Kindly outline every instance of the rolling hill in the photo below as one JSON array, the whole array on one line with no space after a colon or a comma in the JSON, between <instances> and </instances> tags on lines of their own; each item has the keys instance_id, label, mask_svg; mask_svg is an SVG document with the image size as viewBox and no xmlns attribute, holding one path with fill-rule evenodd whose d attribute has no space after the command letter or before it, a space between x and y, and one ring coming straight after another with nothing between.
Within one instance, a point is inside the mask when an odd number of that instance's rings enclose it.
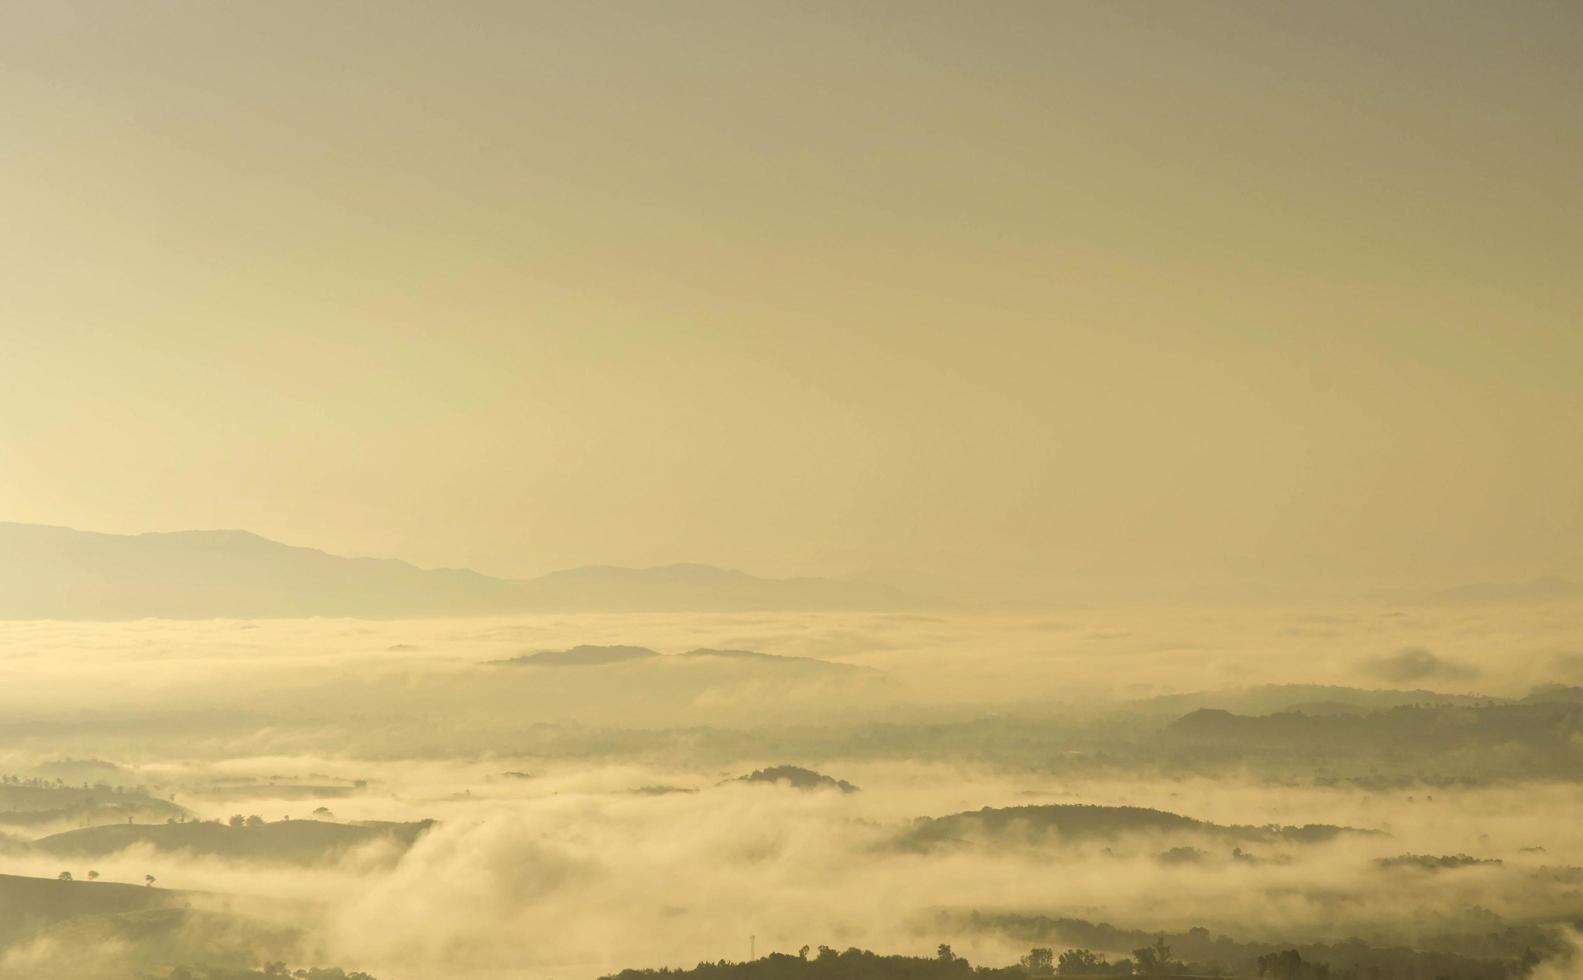
<instances>
[{"instance_id":1,"label":"rolling hill","mask_svg":"<svg viewBox=\"0 0 1583 980\"><path fill-rule=\"evenodd\" d=\"M934 818L919 818L898 843L908 849L924 849L946 844L976 843L1042 845L1048 843L1113 839L1134 835L1180 836L1189 835L1232 842L1257 843L1313 843L1329 840L1341 834L1372 834L1377 832L1330 825L1276 826L1219 825L1166 811L1133 806L1108 806L1084 804L1054 804L997 808L991 807Z\"/></svg>"},{"instance_id":2,"label":"rolling hill","mask_svg":"<svg viewBox=\"0 0 1583 980\"><path fill-rule=\"evenodd\" d=\"M186 817L189 813L185 808L150 795L138 789L113 788L108 786L78 786L7 776L0 783L0 827L35 827L52 824L123 824L129 819L152 821Z\"/></svg>"},{"instance_id":3,"label":"rolling hill","mask_svg":"<svg viewBox=\"0 0 1583 980\"><path fill-rule=\"evenodd\" d=\"M107 951L111 955L74 958L70 970L52 968L47 972L7 972L6 976L71 977L81 980L124 980L129 977L171 976L169 964L182 961L227 965L201 974L186 972L175 975L264 976L260 973L241 973L241 968L259 961L287 956L297 949L300 936L298 928L232 911L226 896L124 883L0 875L0 954L32 945L66 950Z\"/></svg>"},{"instance_id":4,"label":"rolling hill","mask_svg":"<svg viewBox=\"0 0 1583 980\"><path fill-rule=\"evenodd\" d=\"M404 851L432 822L343 824L314 820L286 820L258 825L236 827L220 823L198 822L155 824L116 824L78 829L48 836L32 843L35 850L64 858L105 856L139 844L163 852L179 852L232 859L307 865L320 863L359 846L385 840Z\"/></svg>"},{"instance_id":5,"label":"rolling hill","mask_svg":"<svg viewBox=\"0 0 1583 980\"><path fill-rule=\"evenodd\" d=\"M47 878L0 874L0 908L10 910L11 914L0 916L0 945L10 941L32 929L81 916L114 915L186 904L180 893L138 885L109 882L65 881Z\"/></svg>"}]
</instances>

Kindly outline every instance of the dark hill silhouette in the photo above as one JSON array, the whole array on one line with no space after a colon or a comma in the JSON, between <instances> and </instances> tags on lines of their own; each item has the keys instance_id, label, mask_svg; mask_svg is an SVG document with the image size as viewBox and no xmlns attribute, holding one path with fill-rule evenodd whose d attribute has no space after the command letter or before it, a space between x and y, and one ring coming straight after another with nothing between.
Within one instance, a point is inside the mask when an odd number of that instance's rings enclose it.
<instances>
[{"instance_id":1,"label":"dark hill silhouette","mask_svg":"<svg viewBox=\"0 0 1583 980\"><path fill-rule=\"evenodd\" d=\"M1583 706L1563 699L1540 699L1530 703L1514 704L1401 706L1344 717L1287 712L1254 716L1207 708L1188 713L1167 727L1174 738L1199 742L1247 742L1252 747L1273 743L1356 744L1363 747L1390 743L1400 751L1414 746L1448 748L1458 743L1489 744L1500 742L1564 741L1583 734Z\"/></svg>"},{"instance_id":2,"label":"dark hill silhouette","mask_svg":"<svg viewBox=\"0 0 1583 980\"><path fill-rule=\"evenodd\" d=\"M689 611L911 609L933 602L873 583L814 578L771 579L705 565L683 564L638 569L595 565L555 572L528 581L497 578L464 569L424 569L399 560L339 557L316 549L286 545L240 530L187 531L122 535L87 532L60 527L0 522L0 619L111 620L145 618L251 618L329 616L391 618L547 611Z\"/></svg>"},{"instance_id":3,"label":"dark hill silhouette","mask_svg":"<svg viewBox=\"0 0 1583 980\"><path fill-rule=\"evenodd\" d=\"M1307 714L1341 714L1418 704L1474 705L1487 703L1492 699L1479 695L1441 693L1423 689L1404 690L1364 688L1311 684L1280 684L1156 696L1137 702L1134 707L1152 714L1181 715L1202 708L1220 709L1246 715L1257 715L1300 711Z\"/></svg>"},{"instance_id":4,"label":"dark hill silhouette","mask_svg":"<svg viewBox=\"0 0 1583 980\"><path fill-rule=\"evenodd\" d=\"M737 779L741 782L783 785L803 790L824 789L837 789L844 793L858 792L858 788L852 784L812 770L790 765L781 765L758 770Z\"/></svg>"},{"instance_id":5,"label":"dark hill silhouette","mask_svg":"<svg viewBox=\"0 0 1583 980\"><path fill-rule=\"evenodd\" d=\"M331 860L345 851L375 841L389 841L401 849L409 847L433 822L399 823L372 822L343 824L314 820L288 820L249 826L234 826L210 822L151 824L122 824L85 828L48 836L32 843L35 850L64 858L105 856L141 844L163 852L181 852L240 860L309 865Z\"/></svg>"},{"instance_id":6,"label":"dark hill silhouette","mask_svg":"<svg viewBox=\"0 0 1583 980\"><path fill-rule=\"evenodd\" d=\"M580 645L564 650L545 650L508 659L496 663L518 666L557 667L587 667L641 660L661 656L655 651L646 647L621 645Z\"/></svg>"},{"instance_id":7,"label":"dark hill silhouette","mask_svg":"<svg viewBox=\"0 0 1583 980\"><path fill-rule=\"evenodd\" d=\"M1026 914L971 912L960 923L968 929L997 932L1014 941L1123 953L1163 938L1175 956L1199 968L1195 972L1237 977L1272 976L1259 968L1258 959L1278 950L1296 949L1304 962L1330 965L1330 977L1376 977L1381 978L1434 977L1449 980L1483 980L1524 975L1522 959L1530 948L1544 948L1544 927L1531 925L1504 929L1499 934L1481 935L1473 945L1478 955L1372 944L1356 937L1330 944L1268 935L1261 941L1240 940L1202 928L1162 932L1120 927L1104 922Z\"/></svg>"},{"instance_id":8,"label":"dark hill silhouette","mask_svg":"<svg viewBox=\"0 0 1583 980\"><path fill-rule=\"evenodd\" d=\"M1448 855L1410 854L1375 859L1375 866L1384 869L1411 869L1431 872L1479 866L1498 866L1503 864L1501 859L1479 858L1464 854Z\"/></svg>"},{"instance_id":9,"label":"dark hill silhouette","mask_svg":"<svg viewBox=\"0 0 1583 980\"><path fill-rule=\"evenodd\" d=\"M746 666L843 672L862 671L871 669L854 665L835 662L816 658L771 654L748 650L698 648L676 656L707 661L712 660L742 664Z\"/></svg>"},{"instance_id":10,"label":"dark hill silhouette","mask_svg":"<svg viewBox=\"0 0 1583 980\"><path fill-rule=\"evenodd\" d=\"M822 946L817 956L801 957L777 952L748 962L701 963L690 969L625 969L600 980L778 980L971 980L976 977L991 980L1025 980L1029 974L1019 966L995 968L973 967L963 958L923 958L895 955L881 955L851 947L842 953Z\"/></svg>"},{"instance_id":11,"label":"dark hill silhouette","mask_svg":"<svg viewBox=\"0 0 1583 980\"><path fill-rule=\"evenodd\" d=\"M1552 683L1537 686L1521 699L1522 703L1530 704L1552 702L1559 702L1583 704L1583 686L1571 686Z\"/></svg>"},{"instance_id":12,"label":"dark hill silhouette","mask_svg":"<svg viewBox=\"0 0 1583 980\"><path fill-rule=\"evenodd\" d=\"M0 780L0 826L24 827L66 823L77 824L124 823L129 819L147 821L186 817L187 809L173 803L150 796L140 789L129 789L98 784L92 786L68 785L36 777L8 776Z\"/></svg>"},{"instance_id":13,"label":"dark hill silhouette","mask_svg":"<svg viewBox=\"0 0 1583 980\"><path fill-rule=\"evenodd\" d=\"M991 807L934 818L920 818L898 841L906 848L926 848L942 844L963 842L1041 844L1063 841L1110 840L1129 835L1197 835L1239 842L1317 843L1348 833L1371 834L1376 832L1329 825L1280 826L1220 825L1165 811L1141 807L1080 804L1055 804L995 808Z\"/></svg>"},{"instance_id":14,"label":"dark hill silhouette","mask_svg":"<svg viewBox=\"0 0 1583 980\"><path fill-rule=\"evenodd\" d=\"M27 944L62 950L115 950L122 971L115 977L186 978L193 980L265 980L286 976L277 970L219 966L214 963L252 963L279 960L300 952L302 933L294 926L237 912L227 896L121 883L0 875L0 947ZM375 980L367 974L328 968L289 974L327 980ZM29 977L110 976L106 974L48 971L27 973ZM170 963L204 963L184 968L171 968Z\"/></svg>"},{"instance_id":15,"label":"dark hill silhouette","mask_svg":"<svg viewBox=\"0 0 1583 980\"><path fill-rule=\"evenodd\" d=\"M1524 961L1530 949L1544 942L1544 932L1536 927L1509 929L1493 944L1496 955L1475 955L1375 945L1356 938L1332 944L1239 941L1201 927L1173 933L1151 932L1076 919L974 912L949 921L967 933L995 932L1015 941L1040 943L1048 960L1062 947L1089 955L1087 965L1071 970L1032 969L1025 961L1007 966L974 965L943 944L933 957L882 955L853 947L840 952L825 945L797 956L778 952L744 962L703 962L692 968L626 969L600 980L1021 980L1042 976L1152 976L1164 979L1203 977L1246 978L1265 977L1436 977L1445 980L1479 980L1522 976L1533 963ZM1158 942L1171 956L1160 972L1136 972L1125 951L1154 946ZM1107 961L1096 953L1108 953L1115 959ZM1272 959L1286 968L1270 969Z\"/></svg>"},{"instance_id":16,"label":"dark hill silhouette","mask_svg":"<svg viewBox=\"0 0 1583 980\"><path fill-rule=\"evenodd\" d=\"M175 961L230 961L243 963L282 958L298 947L303 934L297 928L230 911L174 906L98 915L84 915L56 922L34 932L28 939L56 949L116 949L139 967L157 967ZM175 977L181 980L225 980L265 974L251 974L224 968L199 972L121 973L117 977ZM88 975L108 979L105 974L97 973Z\"/></svg>"},{"instance_id":17,"label":"dark hill silhouette","mask_svg":"<svg viewBox=\"0 0 1583 980\"><path fill-rule=\"evenodd\" d=\"M1333 773L1373 774L1381 778L1408 775L1420 781L1435 781L1441 772L1455 772L1460 780L1524 776L1575 779L1583 775L1583 704L1562 700L1537 700L1531 703L1490 702L1483 705L1411 705L1339 716L1286 712L1252 717L1214 708L1194 711L1169 724L1151 743L1156 751L1204 765L1276 764L1287 768L1300 759L1305 766L1330 768Z\"/></svg>"},{"instance_id":18,"label":"dark hill silhouette","mask_svg":"<svg viewBox=\"0 0 1583 980\"><path fill-rule=\"evenodd\" d=\"M110 915L183 904L185 900L179 892L124 883L83 881L65 881L47 878L0 874L0 908L8 912L0 917L0 946L22 935L55 922L90 915Z\"/></svg>"},{"instance_id":19,"label":"dark hill silhouette","mask_svg":"<svg viewBox=\"0 0 1583 980\"><path fill-rule=\"evenodd\" d=\"M179 976L229 978L247 975L228 971L170 974L164 965L179 960L248 962L285 956L297 947L302 937L298 929L230 911L223 896L120 883L72 881L0 875L0 940L0 947L28 944L63 950L118 950L118 961L127 972L113 974L118 977ZM51 971L28 976L110 976L98 971L79 974Z\"/></svg>"}]
</instances>

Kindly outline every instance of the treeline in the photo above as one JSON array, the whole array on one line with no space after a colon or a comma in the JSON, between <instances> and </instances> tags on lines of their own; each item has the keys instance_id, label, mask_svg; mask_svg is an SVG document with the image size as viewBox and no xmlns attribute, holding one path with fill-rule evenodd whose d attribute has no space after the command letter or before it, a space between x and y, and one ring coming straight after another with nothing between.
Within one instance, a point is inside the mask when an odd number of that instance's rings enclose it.
<instances>
[{"instance_id":1,"label":"treeline","mask_svg":"<svg viewBox=\"0 0 1583 980\"><path fill-rule=\"evenodd\" d=\"M358 971L348 972L338 967L289 969L284 962L274 962L257 969L185 965L174 967L168 974L146 975L150 980L377 980L372 975Z\"/></svg>"},{"instance_id":2,"label":"treeline","mask_svg":"<svg viewBox=\"0 0 1583 980\"><path fill-rule=\"evenodd\" d=\"M1035 947L1014 966L975 966L943 944L934 958L879 954L853 947L841 952L823 946L811 957L807 946L797 955L775 953L749 962L702 962L693 968L625 969L600 980L1027 980L1039 977L1109 976L1174 977L1259 977L1271 980L1398 980L1405 977L1434 977L1438 980L1506 980L1526 976L1542 959L1530 949L1514 960L1479 960L1447 954L1425 953L1403 959L1398 954L1411 951L1392 950L1377 963L1353 959L1338 968L1296 948L1274 949L1231 962L1180 958L1163 935L1115 961L1085 948L1066 949L1058 955L1049 947Z\"/></svg>"},{"instance_id":3,"label":"treeline","mask_svg":"<svg viewBox=\"0 0 1583 980\"><path fill-rule=\"evenodd\" d=\"M0 823L17 826L39 825L66 822L80 823L121 821L129 817L156 819L184 815L186 810L169 801L152 796L141 786L110 785L105 782L73 784L57 778L0 774Z\"/></svg>"},{"instance_id":4,"label":"treeline","mask_svg":"<svg viewBox=\"0 0 1583 980\"><path fill-rule=\"evenodd\" d=\"M814 956L806 946L799 955L776 953L749 962L702 962L693 968L626 969L601 980L651 980L662 977L695 980L961 980L968 977L1024 980L1026 973L1020 966L999 968L973 967L967 960L952 953L949 946L941 946L939 954L933 959L895 955L882 955L853 947L840 952L822 945Z\"/></svg>"},{"instance_id":5,"label":"treeline","mask_svg":"<svg viewBox=\"0 0 1583 980\"><path fill-rule=\"evenodd\" d=\"M1202 975L1268 976L1280 980L1386 980L1402 977L1429 977L1447 980L1506 980L1524 975L1538 960L1567 952L1553 931L1537 927L1487 923L1475 932L1429 937L1429 949L1373 945L1357 938L1334 943L1277 944L1241 941L1198 927L1179 933L1155 934L1077 919L1019 915L971 913L955 921L959 928L997 932L1018 939L1077 949L1125 950L1162 942L1171 950L1174 972Z\"/></svg>"},{"instance_id":6,"label":"treeline","mask_svg":"<svg viewBox=\"0 0 1583 980\"><path fill-rule=\"evenodd\" d=\"M601 980L654 980L659 977L692 980L1027 980L1031 977L1080 976L1140 976L1223 975L1219 968L1179 960L1163 936L1132 951L1132 955L1111 962L1105 955L1085 949L1068 949L1057 955L1051 947L1035 947L1014 966L975 966L942 943L933 958L878 954L853 947L841 952L822 945L812 957L807 946L796 955L776 953L749 962L703 962L691 969L627 969ZM1277 980L1323 980L1308 975L1280 975Z\"/></svg>"},{"instance_id":7,"label":"treeline","mask_svg":"<svg viewBox=\"0 0 1583 980\"><path fill-rule=\"evenodd\" d=\"M1208 966L1180 961L1163 938L1134 950L1131 957L1111 961L1105 956L1086 949L1067 949L1057 956L1050 947L1033 948L1017 964L1004 966L975 966L942 943L933 958L878 954L853 947L840 952L822 945L812 957L807 946L796 956L778 953L747 962L704 962L691 969L627 969L601 980L656 980L662 978L681 980L1027 980L1031 977L1081 976L1144 976L1221 975L1220 971L1207 974ZM1276 980L1323 980L1323 976L1283 975Z\"/></svg>"}]
</instances>

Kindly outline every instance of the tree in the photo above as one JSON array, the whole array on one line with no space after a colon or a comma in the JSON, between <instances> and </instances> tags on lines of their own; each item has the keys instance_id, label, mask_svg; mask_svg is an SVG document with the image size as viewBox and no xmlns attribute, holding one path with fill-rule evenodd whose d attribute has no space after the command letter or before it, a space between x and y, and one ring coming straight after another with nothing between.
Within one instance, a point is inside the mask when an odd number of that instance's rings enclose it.
<instances>
[{"instance_id":1,"label":"tree","mask_svg":"<svg viewBox=\"0 0 1583 980\"><path fill-rule=\"evenodd\" d=\"M937 946L936 959L942 962L952 962L957 958L949 944L942 943Z\"/></svg>"},{"instance_id":2,"label":"tree","mask_svg":"<svg viewBox=\"0 0 1583 980\"><path fill-rule=\"evenodd\" d=\"M152 887L157 879L151 874L146 874L144 879L146 887Z\"/></svg>"},{"instance_id":3,"label":"tree","mask_svg":"<svg viewBox=\"0 0 1583 980\"><path fill-rule=\"evenodd\" d=\"M99 873L95 870L89 870L87 873L87 878L90 880L95 880L100 877Z\"/></svg>"},{"instance_id":4,"label":"tree","mask_svg":"<svg viewBox=\"0 0 1583 980\"><path fill-rule=\"evenodd\" d=\"M247 827L257 827L262 826L265 822L261 816L257 815L251 815L247 817L245 822Z\"/></svg>"},{"instance_id":5,"label":"tree","mask_svg":"<svg viewBox=\"0 0 1583 980\"><path fill-rule=\"evenodd\" d=\"M1136 960L1138 972L1146 974L1161 974L1169 972L1173 963L1171 951L1162 934L1157 939L1155 944L1133 950L1133 956Z\"/></svg>"},{"instance_id":6,"label":"tree","mask_svg":"<svg viewBox=\"0 0 1583 980\"><path fill-rule=\"evenodd\" d=\"M1056 972L1063 975L1101 972L1110 966L1103 958L1086 949L1069 949L1061 953L1057 962Z\"/></svg>"},{"instance_id":7,"label":"tree","mask_svg":"<svg viewBox=\"0 0 1583 980\"><path fill-rule=\"evenodd\" d=\"M1047 976L1053 973L1054 958L1052 949L1048 948L1036 947L1020 960L1021 964L1030 975L1039 976Z\"/></svg>"},{"instance_id":8,"label":"tree","mask_svg":"<svg viewBox=\"0 0 1583 980\"><path fill-rule=\"evenodd\" d=\"M1322 963L1305 963L1297 949L1290 949L1283 952L1274 952L1258 957L1256 962L1261 976L1267 975L1278 980L1323 980L1329 976L1329 965Z\"/></svg>"},{"instance_id":9,"label":"tree","mask_svg":"<svg viewBox=\"0 0 1583 980\"><path fill-rule=\"evenodd\" d=\"M70 882L74 879L70 871L62 871L57 875L57 880Z\"/></svg>"},{"instance_id":10,"label":"tree","mask_svg":"<svg viewBox=\"0 0 1583 980\"><path fill-rule=\"evenodd\" d=\"M239 814L229 817L229 825L234 828L239 828L245 825L245 818Z\"/></svg>"}]
</instances>

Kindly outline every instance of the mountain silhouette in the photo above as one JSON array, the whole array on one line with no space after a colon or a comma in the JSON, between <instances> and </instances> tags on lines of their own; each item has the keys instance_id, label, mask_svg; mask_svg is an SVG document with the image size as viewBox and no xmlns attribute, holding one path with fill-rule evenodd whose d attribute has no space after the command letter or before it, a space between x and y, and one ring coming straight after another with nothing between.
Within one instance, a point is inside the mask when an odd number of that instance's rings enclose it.
<instances>
[{"instance_id":1,"label":"mountain silhouette","mask_svg":"<svg viewBox=\"0 0 1583 980\"><path fill-rule=\"evenodd\" d=\"M819 578L770 579L706 565L682 564L645 568L590 566L559 571L529 580L501 579L465 569L426 569L395 559L341 557L316 549L282 544L242 530L204 530L117 535L40 525L0 522L0 619L121 620L143 618L269 618L323 616L393 618L565 611L698 611L908 609L931 603L886 586Z\"/></svg>"}]
</instances>

